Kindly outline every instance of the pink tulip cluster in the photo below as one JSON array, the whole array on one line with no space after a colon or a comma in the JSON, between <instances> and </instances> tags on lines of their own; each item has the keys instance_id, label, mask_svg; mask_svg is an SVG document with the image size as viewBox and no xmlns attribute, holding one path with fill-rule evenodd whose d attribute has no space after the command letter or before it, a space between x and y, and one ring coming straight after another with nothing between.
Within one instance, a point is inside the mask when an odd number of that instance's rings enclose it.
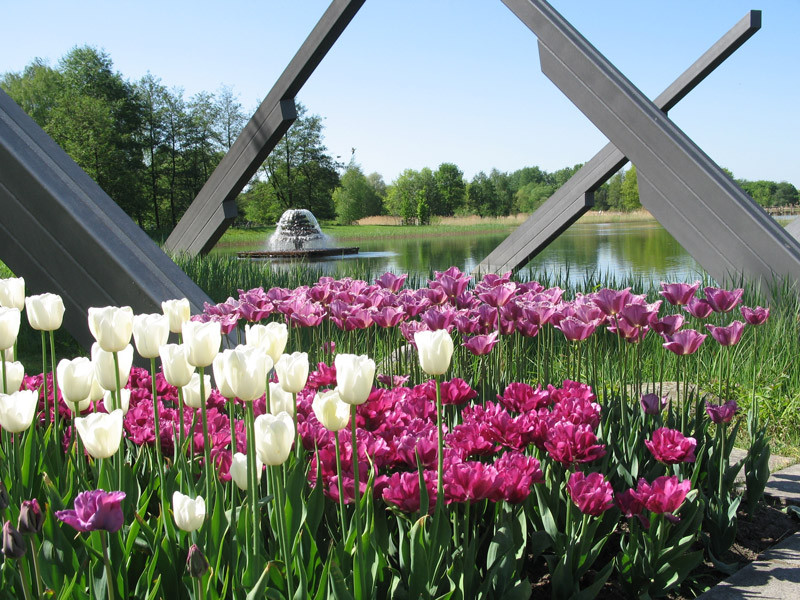
<instances>
[{"instance_id":1,"label":"pink tulip cluster","mask_svg":"<svg viewBox=\"0 0 800 600\"><path fill-rule=\"evenodd\" d=\"M638 517L644 527L649 527L650 523L648 518L643 514L646 509L654 514L664 514L666 518L674 522L679 520L674 514L684 501L691 488L691 480L679 481L677 476L663 476L656 478L651 484L641 477L636 488L616 494L617 505L626 517Z\"/></svg>"}]
</instances>

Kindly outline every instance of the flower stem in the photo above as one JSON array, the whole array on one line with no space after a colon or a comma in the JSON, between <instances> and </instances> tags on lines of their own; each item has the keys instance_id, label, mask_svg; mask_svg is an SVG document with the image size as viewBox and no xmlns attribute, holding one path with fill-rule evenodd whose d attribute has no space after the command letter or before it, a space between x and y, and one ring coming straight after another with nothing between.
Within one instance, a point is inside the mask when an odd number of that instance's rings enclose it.
<instances>
[{"instance_id":1,"label":"flower stem","mask_svg":"<svg viewBox=\"0 0 800 600\"><path fill-rule=\"evenodd\" d=\"M42 596L42 589L43 585L41 575L39 564L37 551L34 537L30 538L31 555L34 567L37 589L37 596L41 598Z\"/></svg>"},{"instance_id":2,"label":"flower stem","mask_svg":"<svg viewBox=\"0 0 800 600\"><path fill-rule=\"evenodd\" d=\"M357 427L357 405L351 405L352 456L354 476L354 501L356 528L356 544L355 548L356 556L356 560L359 564L359 579L355 590L364 593L363 576L363 563L361 560L361 536L362 532L361 523L360 500L360 489L358 459L358 453L356 429ZM342 483L340 480L339 491L341 496L344 491ZM354 571L354 587L356 583L355 580L355 568ZM357 593L356 598L362 595Z\"/></svg>"},{"instance_id":3,"label":"flower stem","mask_svg":"<svg viewBox=\"0 0 800 600\"><path fill-rule=\"evenodd\" d=\"M276 513L275 514L278 525L281 548L285 565L288 590L287 598L294 598L295 591L293 577L291 555L285 513L285 491L283 483L283 474L281 466L275 466L270 468L273 478L275 492L274 503Z\"/></svg>"},{"instance_id":4,"label":"flower stem","mask_svg":"<svg viewBox=\"0 0 800 600\"><path fill-rule=\"evenodd\" d=\"M345 510L342 477L343 473L341 459L340 446L338 432L334 432L335 447L337 468L337 478L339 490L339 513L341 530L343 541L343 548L347 538L347 531L345 517ZM318 456L317 463L317 470L321 469Z\"/></svg>"},{"instance_id":5,"label":"flower stem","mask_svg":"<svg viewBox=\"0 0 800 600\"><path fill-rule=\"evenodd\" d=\"M205 394L204 367L198 367L200 379L200 396L201 412L204 441L204 459L205 485L206 503L213 503L211 497L211 480L212 474L210 452L210 440L208 428L207 414Z\"/></svg>"},{"instance_id":6,"label":"flower stem","mask_svg":"<svg viewBox=\"0 0 800 600\"><path fill-rule=\"evenodd\" d=\"M115 600L114 586L112 582L112 571L108 555L108 551L106 538L106 534L101 530L99 533L101 540L103 558L106 574L109 600Z\"/></svg>"},{"instance_id":7,"label":"flower stem","mask_svg":"<svg viewBox=\"0 0 800 600\"><path fill-rule=\"evenodd\" d=\"M113 394L115 399L115 409L122 409L121 394L121 384L119 372L119 361L118 352L113 352L113 356L115 372L116 390ZM118 490L123 490L123 475L124 453L124 438L121 440L117 454L117 478Z\"/></svg>"},{"instance_id":8,"label":"flower stem","mask_svg":"<svg viewBox=\"0 0 800 600\"><path fill-rule=\"evenodd\" d=\"M50 417L48 393L47 378L47 366L46 335L45 331L41 331L42 357L42 367L44 402L45 428L48 427L50 423Z\"/></svg>"},{"instance_id":9,"label":"flower stem","mask_svg":"<svg viewBox=\"0 0 800 600\"><path fill-rule=\"evenodd\" d=\"M56 436L56 440L58 440L59 422L59 403L58 399L59 393L56 364L56 357L54 335L54 331L49 331L50 350L51 358L54 396L53 403L54 429ZM60 456L57 452L56 456Z\"/></svg>"},{"instance_id":10,"label":"flower stem","mask_svg":"<svg viewBox=\"0 0 800 600\"><path fill-rule=\"evenodd\" d=\"M247 402L246 422L248 446L247 450L248 484L248 494L251 506L252 523L253 531L253 549L254 557L258 550L259 530L258 499L257 455L256 452L254 419L255 421L253 402Z\"/></svg>"},{"instance_id":11,"label":"flower stem","mask_svg":"<svg viewBox=\"0 0 800 600\"><path fill-rule=\"evenodd\" d=\"M437 425L438 434L437 443L437 503L437 507L444 504L443 479L443 436L442 413L442 406L440 384L439 377L435 375L436 397Z\"/></svg>"},{"instance_id":12,"label":"flower stem","mask_svg":"<svg viewBox=\"0 0 800 600\"><path fill-rule=\"evenodd\" d=\"M156 378L156 370L155 357L150 358L151 384L153 407L155 442L154 444L158 471L159 489L162 507L167 507L164 479L164 475L163 460L161 448L160 419L158 404L158 400ZM119 399L121 408L121 393L118 388ZM122 471L120 465L120 474Z\"/></svg>"},{"instance_id":13,"label":"flower stem","mask_svg":"<svg viewBox=\"0 0 800 600\"><path fill-rule=\"evenodd\" d=\"M2 367L3 387L2 391L4 394L8 394L7 383L6 362L5 355L5 351L0 351L0 358L2 361Z\"/></svg>"}]
</instances>

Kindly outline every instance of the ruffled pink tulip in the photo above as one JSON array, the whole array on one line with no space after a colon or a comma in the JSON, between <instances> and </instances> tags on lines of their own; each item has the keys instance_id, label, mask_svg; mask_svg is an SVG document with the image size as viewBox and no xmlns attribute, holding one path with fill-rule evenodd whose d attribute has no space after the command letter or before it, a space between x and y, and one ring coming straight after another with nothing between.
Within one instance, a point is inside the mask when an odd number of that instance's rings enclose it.
<instances>
[{"instance_id":1,"label":"ruffled pink tulip","mask_svg":"<svg viewBox=\"0 0 800 600\"><path fill-rule=\"evenodd\" d=\"M761 325L768 319L770 312L770 308L764 308L759 306L754 309L744 306L740 307L740 311L744 319L751 325Z\"/></svg>"},{"instance_id":2,"label":"ruffled pink tulip","mask_svg":"<svg viewBox=\"0 0 800 600\"><path fill-rule=\"evenodd\" d=\"M579 508L582 513L593 516L598 516L613 506L613 490L610 484L601 473L594 472L587 475L581 472L575 472L570 476L567 486L568 493L574 504Z\"/></svg>"},{"instance_id":3,"label":"ruffled pink tulip","mask_svg":"<svg viewBox=\"0 0 800 600\"><path fill-rule=\"evenodd\" d=\"M645 440L645 445L659 462L669 465L695 461L695 451L697 444L696 438L690 437L685 437L680 431L663 427L654 431L651 440Z\"/></svg>"},{"instance_id":4,"label":"ruffled pink tulip","mask_svg":"<svg viewBox=\"0 0 800 600\"><path fill-rule=\"evenodd\" d=\"M639 479L635 495L648 511L658 514L673 513L681 506L691 488L691 480L679 481L677 476L662 476L657 478L649 485L645 479Z\"/></svg>"}]
</instances>

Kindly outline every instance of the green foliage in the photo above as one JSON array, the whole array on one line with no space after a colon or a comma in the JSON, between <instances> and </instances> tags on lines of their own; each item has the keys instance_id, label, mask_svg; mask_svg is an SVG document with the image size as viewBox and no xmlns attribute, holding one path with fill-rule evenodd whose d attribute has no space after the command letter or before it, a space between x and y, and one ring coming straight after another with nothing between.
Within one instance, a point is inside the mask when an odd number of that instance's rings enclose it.
<instances>
[{"instance_id":1,"label":"green foliage","mask_svg":"<svg viewBox=\"0 0 800 600\"><path fill-rule=\"evenodd\" d=\"M340 181L340 186L333 191L333 201L336 209L337 223L344 225L348 225L364 217L380 214L382 207L381 199L373 186L357 164L351 162Z\"/></svg>"}]
</instances>

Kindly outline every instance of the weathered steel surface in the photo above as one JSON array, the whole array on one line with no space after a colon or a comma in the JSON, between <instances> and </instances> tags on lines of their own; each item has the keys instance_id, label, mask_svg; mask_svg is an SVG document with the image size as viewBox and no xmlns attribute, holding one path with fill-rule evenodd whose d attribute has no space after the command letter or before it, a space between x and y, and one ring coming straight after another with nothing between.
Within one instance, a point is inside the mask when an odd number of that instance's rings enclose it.
<instances>
[{"instance_id":1,"label":"weathered steel surface","mask_svg":"<svg viewBox=\"0 0 800 600\"><path fill-rule=\"evenodd\" d=\"M236 217L235 199L297 117L293 99L363 4L365 0L334 0L319 21L220 163L165 242L165 247L172 252L183 252L193 255L209 251ZM224 211L218 211L222 204L228 205Z\"/></svg>"},{"instance_id":2,"label":"weathered steel surface","mask_svg":"<svg viewBox=\"0 0 800 600\"><path fill-rule=\"evenodd\" d=\"M649 100L544 0L502 0L538 37L541 69L562 91L637 167L642 203L693 256L713 278L722 284L744 277L752 282L770 285L776 276L797 283L800 278L800 243L764 211Z\"/></svg>"},{"instance_id":3,"label":"weathered steel surface","mask_svg":"<svg viewBox=\"0 0 800 600\"><path fill-rule=\"evenodd\" d=\"M593 192L622 167L629 160L610 142L580 169L520 226L481 262L475 270L478 273L494 272L498 273L521 268L592 207ZM672 108L719 65L755 33L761 27L761 11L749 12L654 100L654 104L664 112Z\"/></svg>"},{"instance_id":4,"label":"weathered steel surface","mask_svg":"<svg viewBox=\"0 0 800 600\"><path fill-rule=\"evenodd\" d=\"M787 232L797 239L800 239L800 217L797 217L788 224L786 228Z\"/></svg>"},{"instance_id":5,"label":"weathered steel surface","mask_svg":"<svg viewBox=\"0 0 800 600\"><path fill-rule=\"evenodd\" d=\"M93 340L88 329L87 312L90 306L130 305L136 313L161 312L161 300L184 297L191 301L193 312L199 312L210 299L29 116L0 89L0 257L17 274L25 278L28 294L51 292L62 295L66 307L64 325L77 341L88 347Z\"/></svg>"}]
</instances>

